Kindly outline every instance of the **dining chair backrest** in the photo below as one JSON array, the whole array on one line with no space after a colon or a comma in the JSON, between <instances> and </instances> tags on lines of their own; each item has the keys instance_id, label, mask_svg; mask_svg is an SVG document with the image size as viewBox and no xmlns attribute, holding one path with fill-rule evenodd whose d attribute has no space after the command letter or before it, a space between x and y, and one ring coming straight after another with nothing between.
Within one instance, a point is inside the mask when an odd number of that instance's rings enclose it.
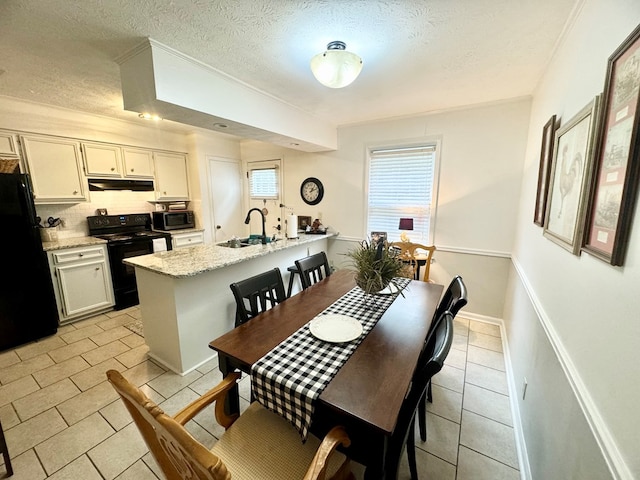
<instances>
[{"instance_id":1,"label":"dining chair backrest","mask_svg":"<svg viewBox=\"0 0 640 480\"><path fill-rule=\"evenodd\" d=\"M408 265L407 272L409 278L416 279L416 273L418 270L418 265L424 263L424 271L420 280L430 282L430 268L436 247L434 245L428 246L411 242L401 242L390 242L388 247L398 252L397 253L400 259Z\"/></svg>"},{"instance_id":2,"label":"dining chair backrest","mask_svg":"<svg viewBox=\"0 0 640 480\"><path fill-rule=\"evenodd\" d=\"M229 374L222 382L172 416L168 415L139 389L116 370L107 370L107 378L122 400L165 478L170 479L211 480L252 479L279 480L283 478L300 478L318 480L353 480L348 459L343 455L335 451L338 445L349 446L350 441L343 427L334 427L321 442L315 437L303 445L296 430L287 421L254 402L240 415L225 415L224 406L227 393L237 382L240 375L236 373ZM207 408L214 422L218 422L221 433L217 442L210 450L190 434L184 425Z\"/></svg>"},{"instance_id":3,"label":"dining chair backrest","mask_svg":"<svg viewBox=\"0 0 640 480\"><path fill-rule=\"evenodd\" d=\"M303 290L311 286L326 277L330 276L331 272L327 257L324 251L322 251L299 260L295 260L295 264L301 277L301 282Z\"/></svg>"},{"instance_id":4,"label":"dining chair backrest","mask_svg":"<svg viewBox=\"0 0 640 480\"><path fill-rule=\"evenodd\" d=\"M445 311L450 311L453 315L455 317L461 308L467 304L467 290L462 278L460 275L456 275L451 282L448 287L439 303L434 316L434 320L440 317Z\"/></svg>"},{"instance_id":5,"label":"dining chair backrest","mask_svg":"<svg viewBox=\"0 0 640 480\"><path fill-rule=\"evenodd\" d=\"M236 317L235 326L242 324L264 311L287 299L282 277L279 268L275 268L246 279L231 284L230 288L234 296L236 303Z\"/></svg>"},{"instance_id":6,"label":"dining chair backrest","mask_svg":"<svg viewBox=\"0 0 640 480\"><path fill-rule=\"evenodd\" d=\"M409 459L410 469L415 470L415 418L421 399L424 395L431 378L441 370L452 344L454 335L453 322L454 315L447 310L436 320L435 327L426 335L425 344L414 372L410 389L403 402L393 435L391 439L386 461L387 478L396 478L405 444ZM417 474L412 473L412 478L416 478Z\"/></svg>"}]
</instances>

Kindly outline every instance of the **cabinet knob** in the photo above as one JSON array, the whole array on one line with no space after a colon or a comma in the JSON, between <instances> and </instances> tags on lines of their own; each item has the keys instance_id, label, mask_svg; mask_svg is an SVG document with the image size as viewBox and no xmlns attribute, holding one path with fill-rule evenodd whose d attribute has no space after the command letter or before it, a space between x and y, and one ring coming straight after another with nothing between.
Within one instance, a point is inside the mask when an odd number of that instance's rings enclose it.
<instances>
[{"instance_id":1,"label":"cabinet knob","mask_svg":"<svg viewBox=\"0 0 640 480\"><path fill-rule=\"evenodd\" d=\"M82 253L77 254L80 256L78 257L82 257L85 255Z\"/></svg>"},{"instance_id":2,"label":"cabinet knob","mask_svg":"<svg viewBox=\"0 0 640 480\"><path fill-rule=\"evenodd\" d=\"M98 271L100 270L100 267L96 267L95 270Z\"/></svg>"},{"instance_id":3,"label":"cabinet knob","mask_svg":"<svg viewBox=\"0 0 640 480\"><path fill-rule=\"evenodd\" d=\"M222 228L220 225L216 225L216 229L218 229L218 230Z\"/></svg>"},{"instance_id":4,"label":"cabinet knob","mask_svg":"<svg viewBox=\"0 0 640 480\"><path fill-rule=\"evenodd\" d=\"M111 167L111 171L115 171L115 168L113 167Z\"/></svg>"},{"instance_id":5,"label":"cabinet knob","mask_svg":"<svg viewBox=\"0 0 640 480\"><path fill-rule=\"evenodd\" d=\"M76 191L75 189L73 192L73 195L77 195L78 193L77 189Z\"/></svg>"},{"instance_id":6,"label":"cabinet knob","mask_svg":"<svg viewBox=\"0 0 640 480\"><path fill-rule=\"evenodd\" d=\"M134 168L131 168L130 172L131 170L132 174L134 172Z\"/></svg>"}]
</instances>

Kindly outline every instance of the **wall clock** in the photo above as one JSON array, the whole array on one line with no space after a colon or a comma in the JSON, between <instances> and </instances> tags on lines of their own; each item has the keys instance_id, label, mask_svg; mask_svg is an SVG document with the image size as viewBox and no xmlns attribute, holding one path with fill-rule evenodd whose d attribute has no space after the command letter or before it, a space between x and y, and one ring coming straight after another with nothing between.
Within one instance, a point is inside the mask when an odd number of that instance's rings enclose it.
<instances>
[{"instance_id":1,"label":"wall clock","mask_svg":"<svg viewBox=\"0 0 640 480\"><path fill-rule=\"evenodd\" d=\"M300 193L302 198L307 204L311 205L315 205L319 203L322 199L324 195L324 188L322 182L318 179L314 177L309 177L304 180L301 185L300 189Z\"/></svg>"}]
</instances>

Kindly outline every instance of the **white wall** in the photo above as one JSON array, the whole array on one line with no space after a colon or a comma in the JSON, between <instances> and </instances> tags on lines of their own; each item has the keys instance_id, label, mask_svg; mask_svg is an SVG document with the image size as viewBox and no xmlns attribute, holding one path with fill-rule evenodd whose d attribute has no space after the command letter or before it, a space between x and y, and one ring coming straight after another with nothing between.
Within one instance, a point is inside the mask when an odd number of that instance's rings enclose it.
<instances>
[{"instance_id":1,"label":"white wall","mask_svg":"<svg viewBox=\"0 0 640 480\"><path fill-rule=\"evenodd\" d=\"M514 257L515 270L510 278L507 306L504 313L519 404L533 478L610 478L602 470L602 461L608 462L615 478L640 478L640 418L637 407L640 396L640 297L637 292L640 281L640 209L636 209L625 267L613 267L587 254L574 256L543 237L541 229L532 223L534 206L542 128L552 114L559 115L564 124L603 89L607 58L640 22L640 3L636 0L585 0L547 70L534 96L518 217ZM530 378L526 400L522 400L522 381L525 376Z\"/></svg>"},{"instance_id":2,"label":"white wall","mask_svg":"<svg viewBox=\"0 0 640 480\"><path fill-rule=\"evenodd\" d=\"M517 210L530 109L530 99L518 99L493 104L343 127L338 130L339 146L337 151L318 153L302 153L254 141L242 143L242 159L283 157L284 161L284 203L295 210L296 214L322 218L323 224L338 230L342 241L332 242L331 259L337 267L345 263L342 254L351 247L353 242L367 237L365 177L367 168L366 149L371 146L400 144L420 140L441 140L438 211L434 242L438 248L431 271L434 281L447 285L455 274L462 274L470 292L469 312L491 317L501 317ZM308 176L318 177L324 183L325 195L321 203L311 207L301 200L299 190L301 182Z\"/></svg>"}]
</instances>

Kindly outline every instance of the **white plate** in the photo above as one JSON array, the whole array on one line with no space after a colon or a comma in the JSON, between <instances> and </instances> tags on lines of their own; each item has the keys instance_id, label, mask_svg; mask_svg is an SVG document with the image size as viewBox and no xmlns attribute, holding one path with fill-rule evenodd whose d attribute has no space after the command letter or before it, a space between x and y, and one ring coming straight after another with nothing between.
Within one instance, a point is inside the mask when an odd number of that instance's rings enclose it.
<instances>
[{"instance_id":1,"label":"white plate","mask_svg":"<svg viewBox=\"0 0 640 480\"><path fill-rule=\"evenodd\" d=\"M357 338L362 334L363 330L362 324L356 319L343 314L328 314L315 317L309 324L309 328L312 335L317 338L328 342L337 343L349 342Z\"/></svg>"}]
</instances>

